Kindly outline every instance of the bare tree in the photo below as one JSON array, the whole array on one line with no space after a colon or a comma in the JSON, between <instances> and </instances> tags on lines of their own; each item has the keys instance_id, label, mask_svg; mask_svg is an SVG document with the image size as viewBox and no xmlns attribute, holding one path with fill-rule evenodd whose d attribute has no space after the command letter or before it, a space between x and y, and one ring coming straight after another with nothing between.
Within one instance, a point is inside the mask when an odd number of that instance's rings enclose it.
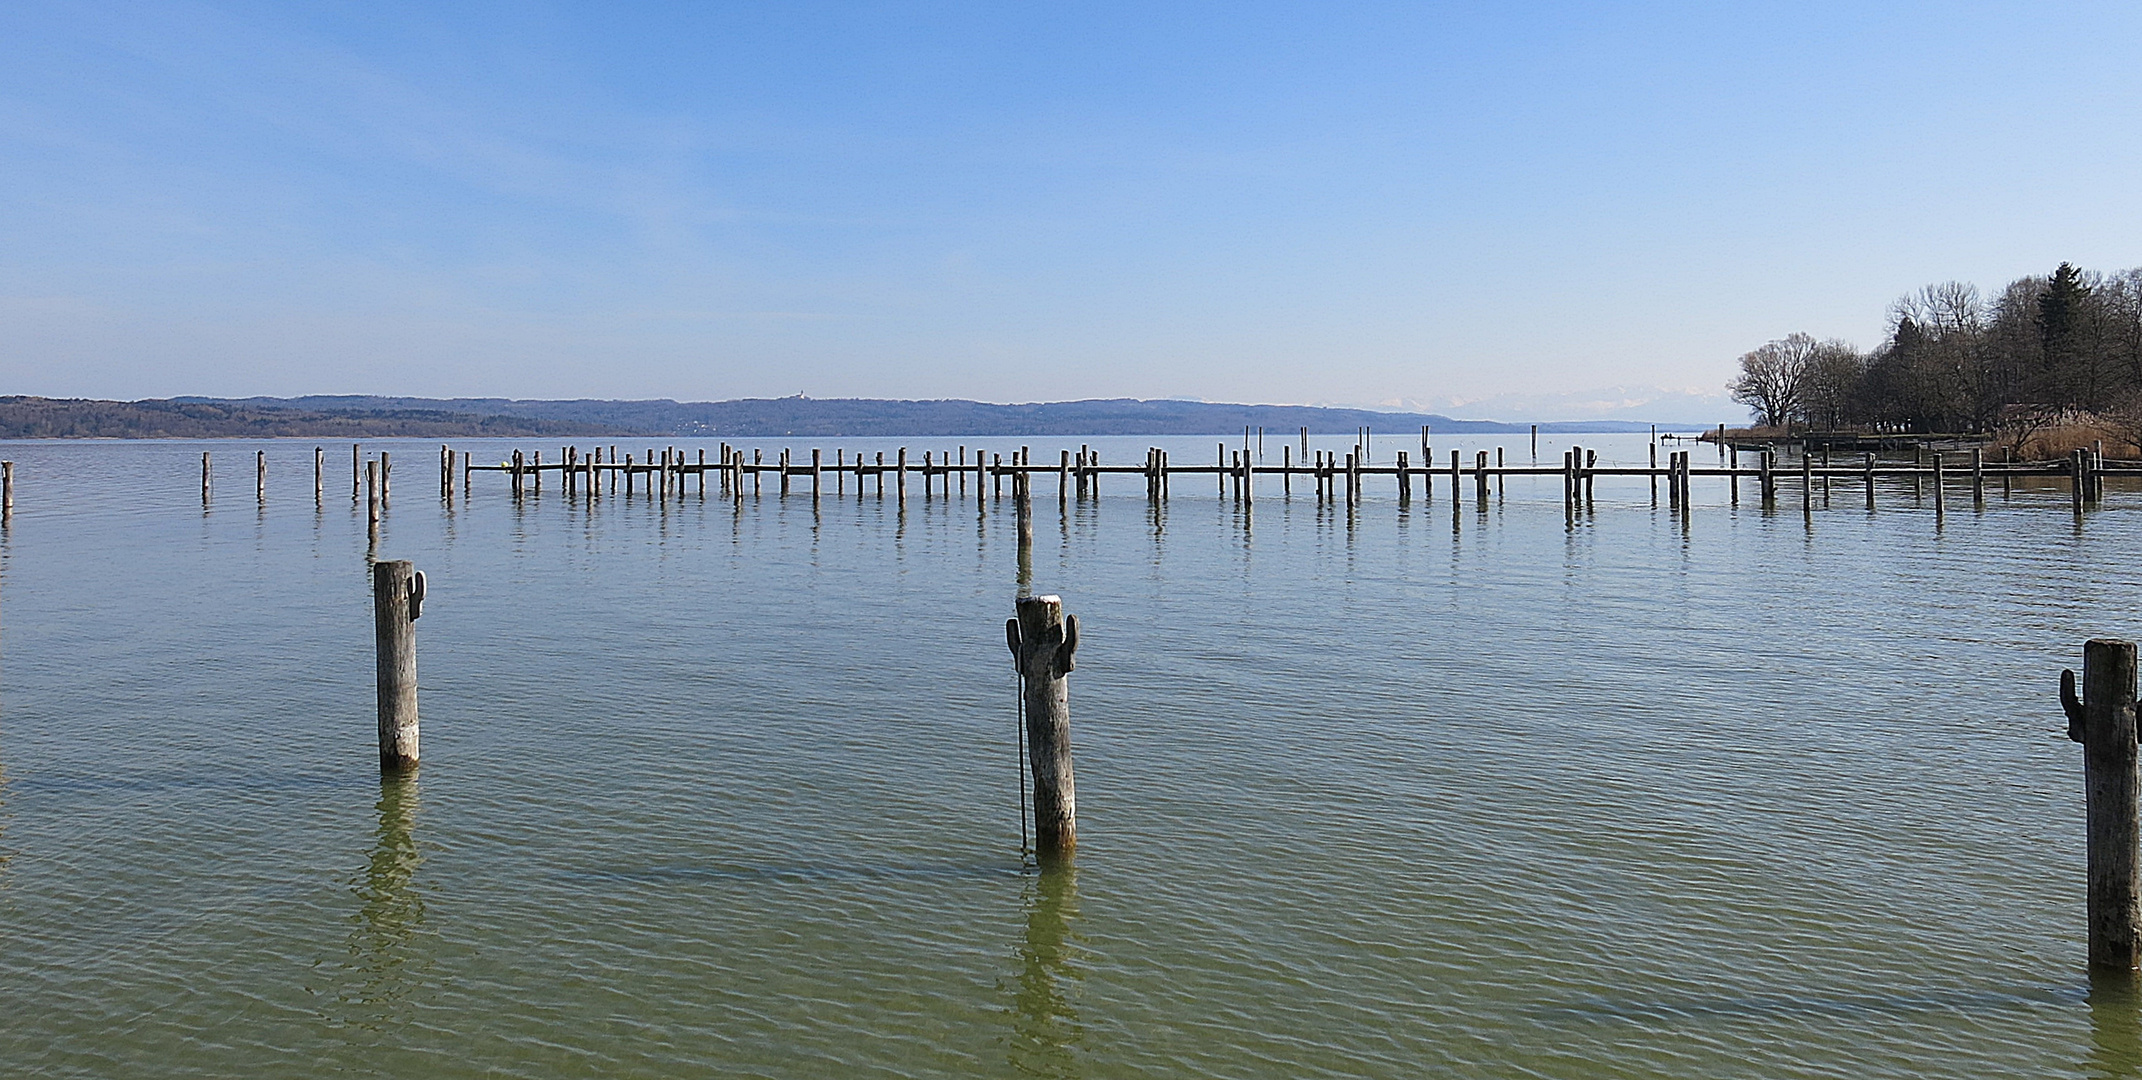
<instances>
[{"instance_id":1,"label":"bare tree","mask_svg":"<svg viewBox=\"0 0 2142 1080\"><path fill-rule=\"evenodd\" d=\"M1804 333L1795 333L1769 343L1740 357L1741 373L1728 387L1734 400L1750 407L1756 418L1765 426L1785 427L1802 414L1809 363L1819 345L1812 336Z\"/></svg>"},{"instance_id":2,"label":"bare tree","mask_svg":"<svg viewBox=\"0 0 2142 1080\"><path fill-rule=\"evenodd\" d=\"M1801 414L1811 427L1837 430L1858 419L1858 405L1869 359L1846 341L1831 339L1818 343L1809 355L1803 388Z\"/></svg>"}]
</instances>

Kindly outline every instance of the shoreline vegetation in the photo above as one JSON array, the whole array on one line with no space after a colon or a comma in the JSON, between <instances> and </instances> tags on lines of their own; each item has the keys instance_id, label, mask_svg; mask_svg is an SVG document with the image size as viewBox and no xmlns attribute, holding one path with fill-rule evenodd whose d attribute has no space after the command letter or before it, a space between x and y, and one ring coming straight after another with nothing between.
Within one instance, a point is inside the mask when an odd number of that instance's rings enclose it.
<instances>
[{"instance_id":1,"label":"shoreline vegetation","mask_svg":"<svg viewBox=\"0 0 2142 1080\"><path fill-rule=\"evenodd\" d=\"M1953 281L1927 286L1890 305L1886 340L1864 353L1849 342L1794 332L1743 355L1728 389L1753 415L1754 426L1726 432L1729 439L1792 441L1859 435L1937 441L1955 438L1988 446L2012 460L2042 460L2100 446L2106 458L2142 458L2142 267L2104 274L2062 263L2048 275L2020 277L1989 298L1971 284Z\"/></svg>"},{"instance_id":2,"label":"shoreline vegetation","mask_svg":"<svg viewBox=\"0 0 2142 1080\"><path fill-rule=\"evenodd\" d=\"M1263 429L1267 437L1287 439L1306 426L1312 434L1403 433L1425 426L1441 434L1525 434L1535 425L1355 409L1122 399L1007 405L958 400L815 399L802 397L704 402L592 400L438 399L346 395L291 398L210 399L185 397L131 402L0 396L0 439L36 439L500 437L542 436L797 437L1068 437L1121 435L1241 437L1245 429ZM1626 421L1538 423L1541 434L1645 432L1652 425ZM1660 430L1698 430L1697 425L1659 425Z\"/></svg>"}]
</instances>

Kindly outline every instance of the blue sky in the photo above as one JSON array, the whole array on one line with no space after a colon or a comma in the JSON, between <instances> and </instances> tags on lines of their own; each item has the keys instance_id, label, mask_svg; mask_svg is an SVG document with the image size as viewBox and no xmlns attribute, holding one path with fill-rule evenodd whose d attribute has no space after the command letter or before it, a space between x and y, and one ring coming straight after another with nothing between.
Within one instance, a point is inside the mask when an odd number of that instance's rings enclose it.
<instances>
[{"instance_id":1,"label":"blue sky","mask_svg":"<svg viewBox=\"0 0 2142 1080\"><path fill-rule=\"evenodd\" d=\"M1742 351L1795 329L1875 344L1889 300L1951 277L1993 286L2066 260L2106 270L2142 263L2142 5L1764 4L494 4L19 3L0 12L0 391L116 397L357 392L540 397L945 396L1011 401L1118 396L1424 405L1634 385L1716 390Z\"/></svg>"}]
</instances>

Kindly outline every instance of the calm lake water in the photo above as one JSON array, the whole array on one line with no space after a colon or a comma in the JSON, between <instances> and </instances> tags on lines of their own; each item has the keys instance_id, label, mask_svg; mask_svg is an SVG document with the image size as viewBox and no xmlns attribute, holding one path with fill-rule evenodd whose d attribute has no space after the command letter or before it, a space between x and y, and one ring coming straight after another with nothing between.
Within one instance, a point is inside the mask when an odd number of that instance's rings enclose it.
<instances>
[{"instance_id":1,"label":"calm lake water","mask_svg":"<svg viewBox=\"0 0 2142 1080\"><path fill-rule=\"evenodd\" d=\"M1597 510L1566 527L1556 479L1516 481L1485 505L1373 489L1354 515L1263 479L1253 515L1187 478L1157 513L1130 477L1058 515L1052 478L1039 484L1033 589L1061 594L1084 628L1071 688L1082 844L1073 872L1040 874L1021 862L1011 672L1001 630L1019 583L1009 504L886 497L568 501L550 488L516 506L496 474L442 507L432 443L394 443L396 488L377 554L415 560L431 584L419 632L425 765L414 781L376 775L366 533L348 495L348 444L329 444L327 504L313 508L310 443L14 443L19 506L0 546L0 1068L18 1076L1014 1077L1846 1077L2142 1075L2136 996L2084 974L2081 750L2064 739L2056 679L2091 635L2142 636L2142 492L2116 490L2078 526L2057 487L1932 507L1893 487L1870 514L1854 489L1803 513L1792 481L1772 512L1701 478L1685 524L1637 481L1600 480ZM196 489L200 450L215 452L219 488L205 514ZM1641 438L1588 436L1611 459L1642 460ZM1165 440L1178 464L1209 461L1214 440ZM1148 439L1098 439L1110 463L1137 462ZM253 500L252 451L271 456L268 503Z\"/></svg>"}]
</instances>

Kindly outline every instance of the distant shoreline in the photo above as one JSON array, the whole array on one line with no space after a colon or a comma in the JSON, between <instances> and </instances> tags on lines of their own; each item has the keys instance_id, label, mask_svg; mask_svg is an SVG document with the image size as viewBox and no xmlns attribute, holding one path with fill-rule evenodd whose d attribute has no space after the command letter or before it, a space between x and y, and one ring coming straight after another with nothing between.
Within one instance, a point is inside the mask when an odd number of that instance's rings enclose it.
<instances>
[{"instance_id":1,"label":"distant shoreline","mask_svg":"<svg viewBox=\"0 0 2142 1080\"><path fill-rule=\"evenodd\" d=\"M1319 407L1118 399L1007 405L958 400L839 399L742 399L708 402L336 396L228 399L189 397L136 401L0 396L0 439L431 438L574 436L726 438L832 437L971 437L1236 436L1261 427L1268 437L1293 435L1305 426L1315 435L1350 434L1362 428L1387 434L1428 429L1445 434L1525 434L1535 426L1530 422L1463 420L1440 415ZM1600 420L1538 423L1541 434L1643 433L1655 426L1647 422ZM1714 424L1660 423L1660 431L1703 431Z\"/></svg>"}]
</instances>

